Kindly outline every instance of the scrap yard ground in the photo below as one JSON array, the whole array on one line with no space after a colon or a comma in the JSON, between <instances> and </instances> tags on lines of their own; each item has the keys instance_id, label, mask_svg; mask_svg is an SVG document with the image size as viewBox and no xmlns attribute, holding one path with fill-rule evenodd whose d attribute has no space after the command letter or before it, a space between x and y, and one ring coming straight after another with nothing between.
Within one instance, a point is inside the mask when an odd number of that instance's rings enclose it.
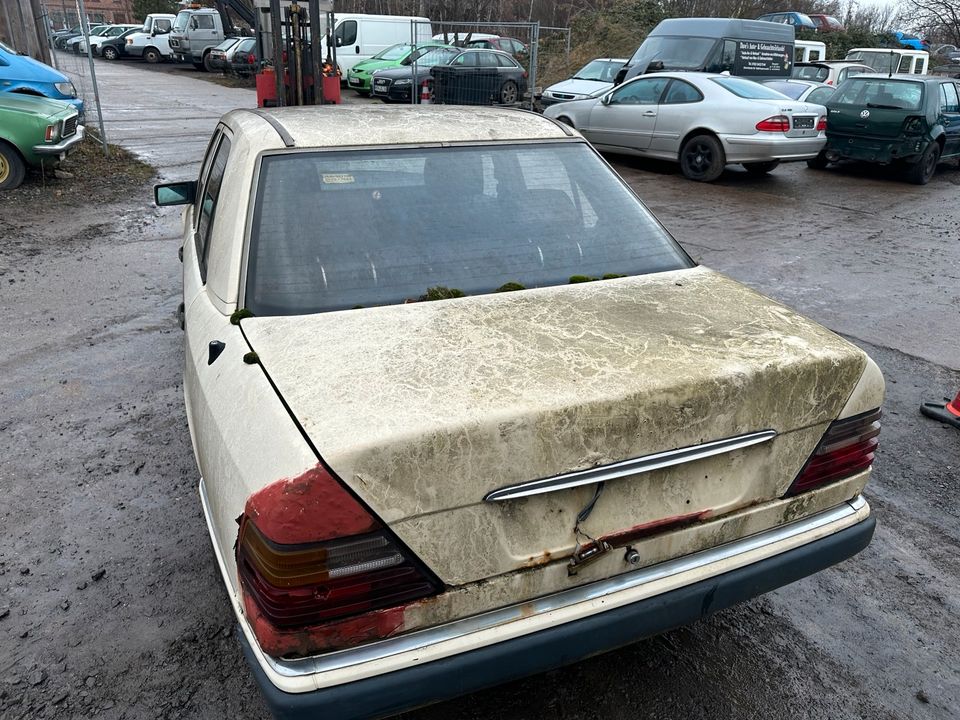
<instances>
[{"instance_id":1,"label":"scrap yard ground","mask_svg":"<svg viewBox=\"0 0 960 720\"><path fill-rule=\"evenodd\" d=\"M960 717L960 433L918 415L919 403L960 389L960 168L944 165L928 187L913 187L872 168L852 167L816 172L800 164L781 166L767 179L732 170L712 186L688 182L672 165L610 157L612 163L693 257L813 317L861 346L877 361L886 376L888 393L878 462L867 493L879 523L874 541L863 553L837 567L685 628L584 662L406 715L411 720L476 719L788 718L941 719ZM119 185L106 176L86 198L69 193L69 179L0 201L0 482L5 497L0 512L0 718L156 718L265 717L265 710L241 654L197 499L197 476L182 403L182 339L174 314L180 300L179 213L153 207L150 182ZM181 72L101 62L100 76L109 138L153 166L161 179L193 178L217 118L229 108L254 104L252 90L222 87Z\"/></svg>"}]
</instances>

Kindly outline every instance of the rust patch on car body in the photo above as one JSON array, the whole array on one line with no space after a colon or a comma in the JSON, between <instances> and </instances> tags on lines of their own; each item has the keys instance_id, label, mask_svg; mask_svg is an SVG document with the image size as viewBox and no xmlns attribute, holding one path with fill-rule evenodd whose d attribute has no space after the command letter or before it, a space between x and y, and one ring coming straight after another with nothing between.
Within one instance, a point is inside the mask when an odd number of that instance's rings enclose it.
<instances>
[{"instance_id":1,"label":"rust patch on car body","mask_svg":"<svg viewBox=\"0 0 960 720\"><path fill-rule=\"evenodd\" d=\"M613 547L620 547L628 543L657 533L668 529L672 530L707 519L712 516L712 510L708 509L700 511L667 517L636 525L630 528L600 536L598 540L606 543Z\"/></svg>"},{"instance_id":2,"label":"rust patch on car body","mask_svg":"<svg viewBox=\"0 0 960 720\"><path fill-rule=\"evenodd\" d=\"M404 627L404 606L373 611L354 617L313 626L288 630L277 628L260 610L247 592L242 592L245 613L256 636L262 650L270 656L291 659L309 656L321 652L327 652L351 647L389 637L402 631Z\"/></svg>"}]
</instances>

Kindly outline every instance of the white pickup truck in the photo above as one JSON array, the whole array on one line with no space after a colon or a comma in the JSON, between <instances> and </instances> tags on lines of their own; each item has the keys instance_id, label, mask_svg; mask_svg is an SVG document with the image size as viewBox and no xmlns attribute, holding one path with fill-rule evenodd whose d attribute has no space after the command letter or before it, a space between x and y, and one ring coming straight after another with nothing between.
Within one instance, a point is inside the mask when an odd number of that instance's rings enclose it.
<instances>
[{"instance_id":1,"label":"white pickup truck","mask_svg":"<svg viewBox=\"0 0 960 720\"><path fill-rule=\"evenodd\" d=\"M154 13L147 15L142 30L127 37L124 52L127 56L142 57L146 62L155 63L171 58L172 54L169 43L169 35L175 18L173 14Z\"/></svg>"}]
</instances>

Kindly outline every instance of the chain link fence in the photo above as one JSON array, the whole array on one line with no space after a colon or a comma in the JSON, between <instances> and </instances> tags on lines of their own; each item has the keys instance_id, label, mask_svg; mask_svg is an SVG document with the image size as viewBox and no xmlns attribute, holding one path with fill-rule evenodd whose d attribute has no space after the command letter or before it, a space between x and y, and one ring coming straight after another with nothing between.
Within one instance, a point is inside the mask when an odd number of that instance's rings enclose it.
<instances>
[{"instance_id":1,"label":"chain link fence","mask_svg":"<svg viewBox=\"0 0 960 720\"><path fill-rule=\"evenodd\" d=\"M415 48L401 67L373 72L369 82L370 94L387 102L452 104L457 105L496 105L532 108L537 89L537 58L541 26L536 22L433 22L412 20L409 43Z\"/></svg>"}]
</instances>

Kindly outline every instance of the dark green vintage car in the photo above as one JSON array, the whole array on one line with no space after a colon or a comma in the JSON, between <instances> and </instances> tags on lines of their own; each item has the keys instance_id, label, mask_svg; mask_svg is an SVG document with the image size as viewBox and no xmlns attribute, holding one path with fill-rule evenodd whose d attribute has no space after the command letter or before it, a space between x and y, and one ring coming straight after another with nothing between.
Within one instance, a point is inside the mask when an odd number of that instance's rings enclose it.
<instances>
[{"instance_id":1,"label":"dark green vintage car","mask_svg":"<svg viewBox=\"0 0 960 720\"><path fill-rule=\"evenodd\" d=\"M76 107L69 102L15 93L0 93L0 190L17 188L23 181L27 166L54 167L82 141L84 133Z\"/></svg>"},{"instance_id":2,"label":"dark green vintage car","mask_svg":"<svg viewBox=\"0 0 960 720\"><path fill-rule=\"evenodd\" d=\"M932 177L940 160L960 157L960 82L949 78L911 75L884 75L862 74L847 79L828 100L827 145L818 157L807 162L811 167L822 169L831 162L853 160L901 166L906 180L918 184L926 184Z\"/></svg>"}]
</instances>

